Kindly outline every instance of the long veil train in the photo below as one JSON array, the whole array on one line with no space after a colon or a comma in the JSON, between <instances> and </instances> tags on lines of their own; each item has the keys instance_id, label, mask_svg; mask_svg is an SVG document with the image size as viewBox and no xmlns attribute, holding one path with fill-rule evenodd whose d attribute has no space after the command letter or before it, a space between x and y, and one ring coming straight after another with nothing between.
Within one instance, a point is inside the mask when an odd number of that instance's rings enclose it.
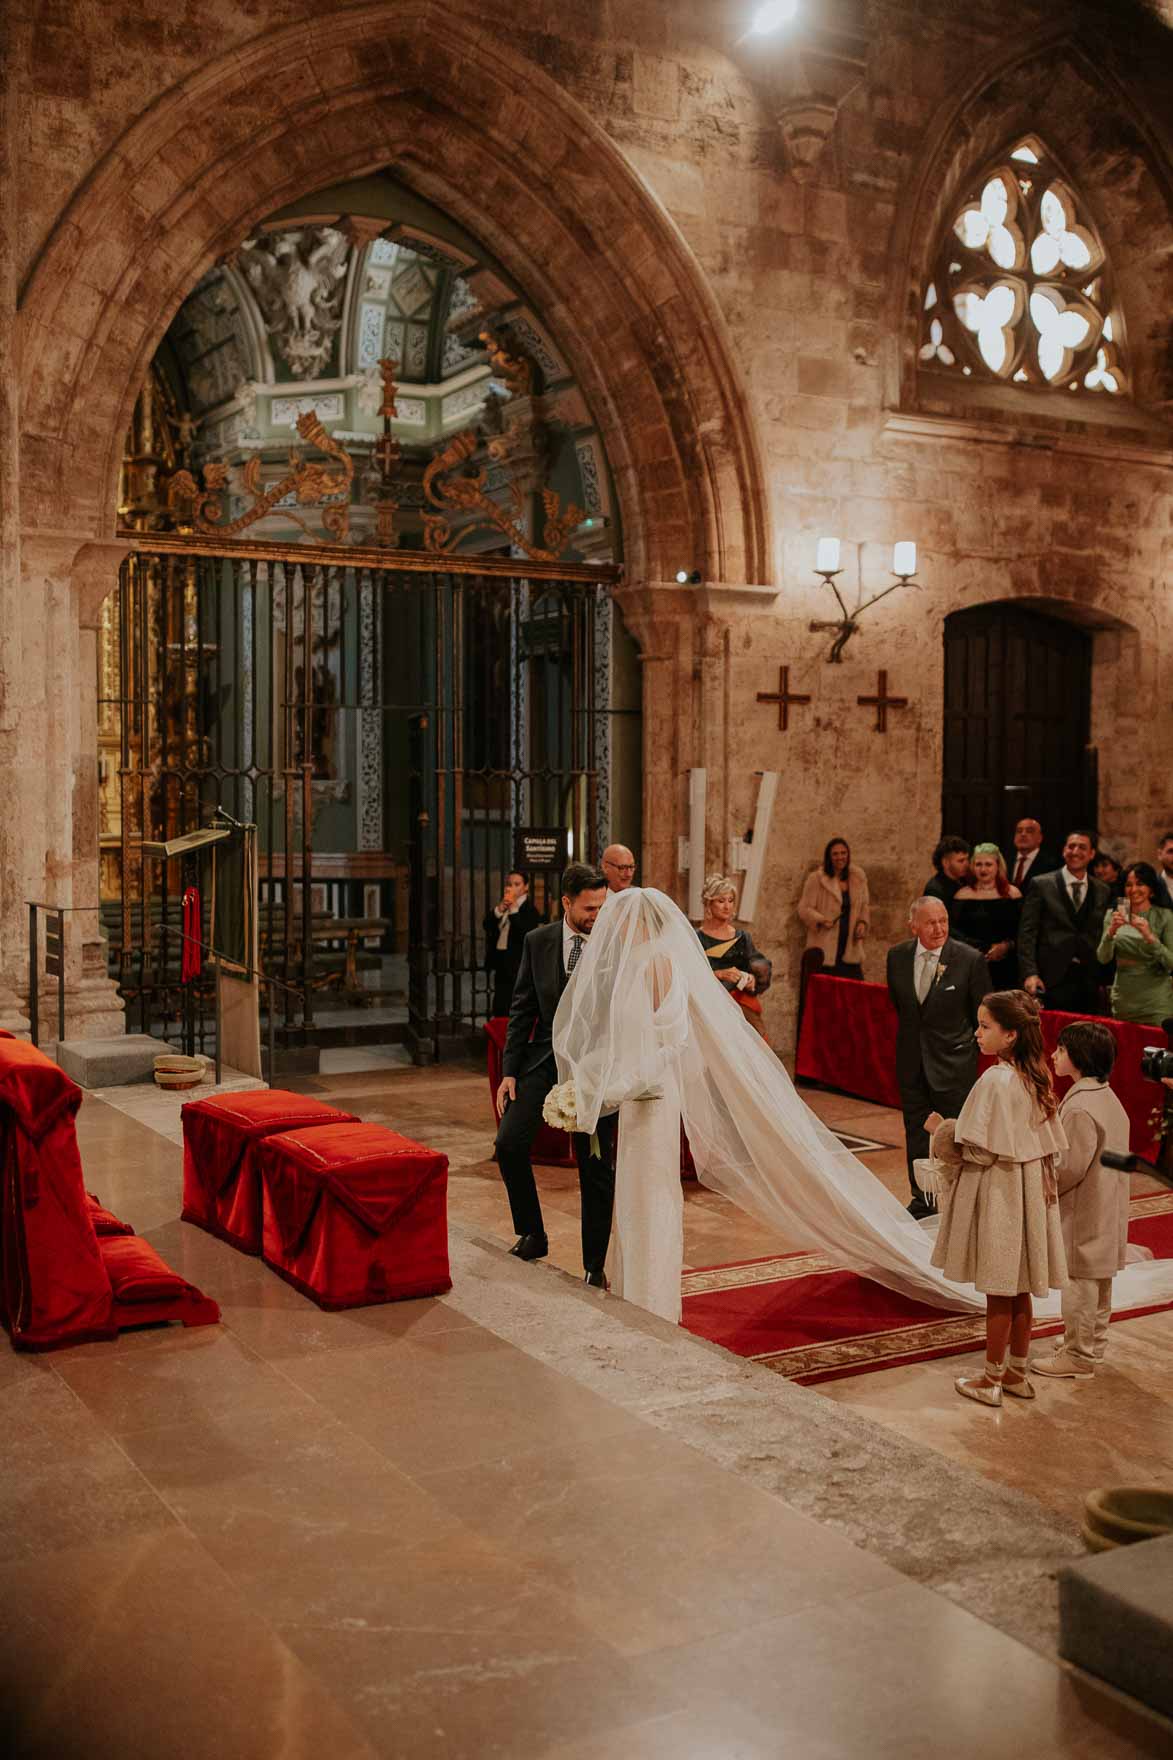
<instances>
[{"instance_id":1,"label":"long veil train","mask_svg":"<svg viewBox=\"0 0 1173 1760\"><path fill-rule=\"evenodd\" d=\"M931 1239L865 1165L847 1150L802 1101L785 1069L713 976L694 930L672 898L652 888L634 888L608 897L558 1009L553 1032L560 1077L576 1081L580 1129L593 1131L599 1116L660 1085L672 1073L699 1180L786 1237L794 1246L824 1251L836 1261L908 1297L954 1311L978 1311L985 1303L975 1290L948 1282L930 1263ZM1114 1306L1133 1307L1173 1299L1173 1259L1130 1265L1115 1281ZM1041 1317L1059 1312L1057 1295L1035 1307ZM672 1243L640 1242L641 1252L673 1251Z\"/></svg>"}]
</instances>

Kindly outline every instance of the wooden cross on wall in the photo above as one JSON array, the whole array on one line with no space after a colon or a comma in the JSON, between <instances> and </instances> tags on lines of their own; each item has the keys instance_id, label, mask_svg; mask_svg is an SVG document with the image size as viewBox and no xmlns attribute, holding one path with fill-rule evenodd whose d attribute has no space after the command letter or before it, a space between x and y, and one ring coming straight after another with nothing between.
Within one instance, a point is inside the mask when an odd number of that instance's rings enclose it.
<instances>
[{"instance_id":1,"label":"wooden cross on wall","mask_svg":"<svg viewBox=\"0 0 1173 1760\"><path fill-rule=\"evenodd\" d=\"M808 695L791 694L789 686L789 666L779 666L779 685L777 693L757 693L757 700L761 702L776 703L778 707L778 730L787 732L789 724L789 709L792 704L802 705L809 704L812 698Z\"/></svg>"},{"instance_id":2,"label":"wooden cross on wall","mask_svg":"<svg viewBox=\"0 0 1173 1760\"><path fill-rule=\"evenodd\" d=\"M857 696L857 702L861 705L876 707L876 720L873 730L882 734L887 732L887 711L892 708L902 708L908 706L908 698L889 696L887 687L888 675L887 670L878 670L877 694L873 696Z\"/></svg>"}]
</instances>

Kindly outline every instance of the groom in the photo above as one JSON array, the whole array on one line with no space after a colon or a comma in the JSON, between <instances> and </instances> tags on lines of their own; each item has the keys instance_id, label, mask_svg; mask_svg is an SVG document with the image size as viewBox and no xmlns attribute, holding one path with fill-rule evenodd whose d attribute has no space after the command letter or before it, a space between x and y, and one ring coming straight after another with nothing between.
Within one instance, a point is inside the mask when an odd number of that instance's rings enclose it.
<instances>
[{"instance_id":1,"label":"groom","mask_svg":"<svg viewBox=\"0 0 1173 1760\"><path fill-rule=\"evenodd\" d=\"M531 1161L531 1147L542 1122L543 1101L558 1079L552 1039L555 1012L570 974L574 971L608 892L605 877L582 863L570 863L562 875L562 920L531 930L525 939L510 1011L497 1104L501 1120L496 1141L496 1156L509 1198L517 1241L511 1252L527 1262L547 1256L548 1243ZM587 1285L605 1289L604 1267L612 1221L616 1119L614 1115L599 1119L597 1132L600 1154L592 1155L588 1135L576 1133L573 1138L579 1171L583 1260Z\"/></svg>"}]
</instances>

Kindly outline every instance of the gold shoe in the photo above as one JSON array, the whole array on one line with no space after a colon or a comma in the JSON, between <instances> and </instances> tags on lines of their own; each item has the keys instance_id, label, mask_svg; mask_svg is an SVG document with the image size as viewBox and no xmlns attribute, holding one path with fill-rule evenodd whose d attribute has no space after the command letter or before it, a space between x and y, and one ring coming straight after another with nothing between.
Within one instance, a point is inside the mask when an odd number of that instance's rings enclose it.
<instances>
[{"instance_id":1,"label":"gold shoe","mask_svg":"<svg viewBox=\"0 0 1173 1760\"><path fill-rule=\"evenodd\" d=\"M957 1376L954 1383L956 1391L964 1397L989 1407L1001 1407L1003 1388L1001 1383L984 1384L981 1377Z\"/></svg>"},{"instance_id":2,"label":"gold shoe","mask_svg":"<svg viewBox=\"0 0 1173 1760\"><path fill-rule=\"evenodd\" d=\"M1026 1374L1022 1374L1020 1380L1015 1383L1006 1378L1002 1384L1002 1391L1008 1396L1024 1400L1034 1400L1037 1396L1036 1391Z\"/></svg>"}]
</instances>

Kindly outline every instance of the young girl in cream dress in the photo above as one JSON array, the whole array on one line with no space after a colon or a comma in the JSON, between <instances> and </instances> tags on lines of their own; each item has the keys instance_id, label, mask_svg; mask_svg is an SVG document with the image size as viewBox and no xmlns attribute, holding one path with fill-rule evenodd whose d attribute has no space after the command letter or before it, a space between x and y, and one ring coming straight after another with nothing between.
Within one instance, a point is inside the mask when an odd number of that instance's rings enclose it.
<instances>
[{"instance_id":1,"label":"young girl in cream dress","mask_svg":"<svg viewBox=\"0 0 1173 1760\"><path fill-rule=\"evenodd\" d=\"M1041 1298L1067 1281L1054 1163L1066 1146L1044 1049L1037 1003L1021 989L987 994L979 1008L976 1036L982 1053L998 1059L977 1081L956 1121L929 1117L934 1162L938 1163L939 1230L931 1261L952 1281L972 1284L986 1296L986 1362L982 1375L956 1377L957 1393L988 1406L1001 1406L1003 1394L1026 1400L1036 1397L1027 1372L1032 1323L1032 1294Z\"/></svg>"}]
</instances>

